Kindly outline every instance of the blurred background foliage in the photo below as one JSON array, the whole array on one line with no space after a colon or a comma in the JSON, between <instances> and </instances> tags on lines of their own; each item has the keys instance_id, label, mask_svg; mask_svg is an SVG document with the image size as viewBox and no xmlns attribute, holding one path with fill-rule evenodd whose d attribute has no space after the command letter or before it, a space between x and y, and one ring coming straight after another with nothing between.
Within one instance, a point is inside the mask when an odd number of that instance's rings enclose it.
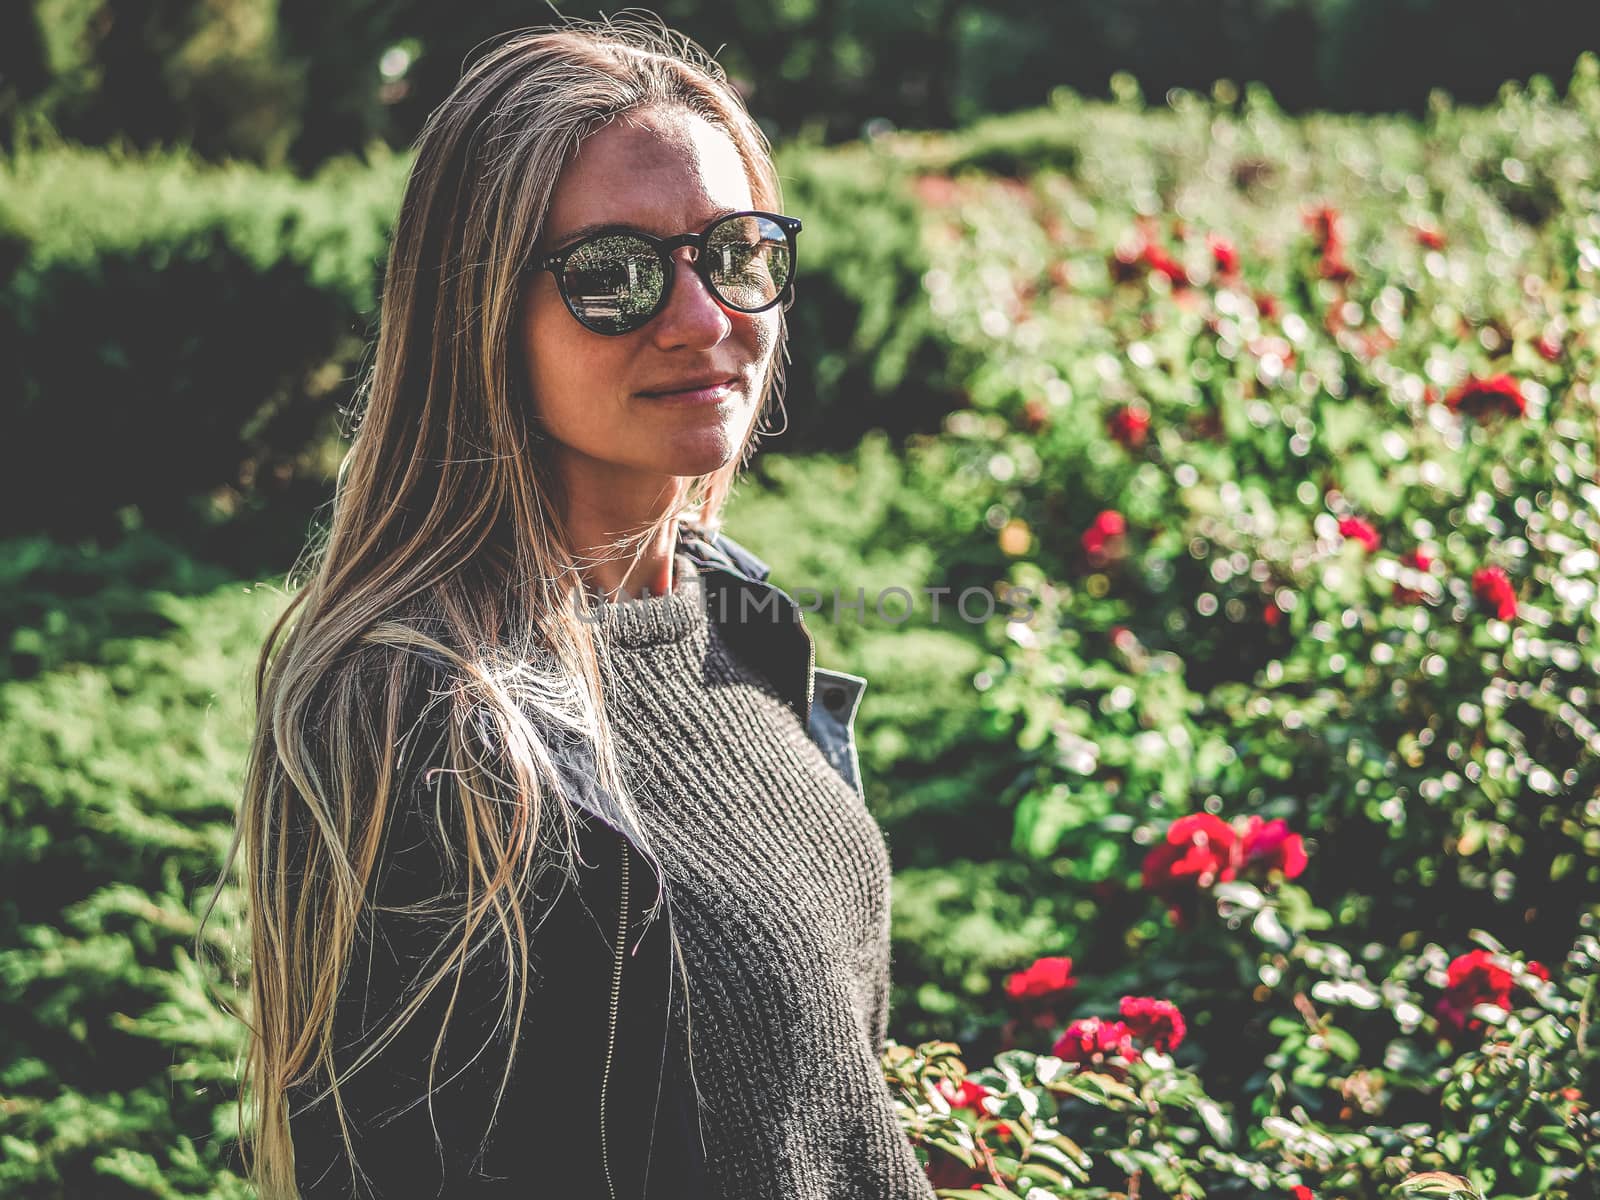
<instances>
[{"instance_id":1,"label":"blurred background foliage","mask_svg":"<svg viewBox=\"0 0 1600 1200\"><path fill-rule=\"evenodd\" d=\"M1545 73L1564 80L1579 49L1600 49L1600 9L1570 0L1530 0L1511 12L1486 0L1065 0L1048 4L1001 0L785 0L777 4L668 0L655 11L720 56L773 136L835 144L884 125L935 130L1044 103L1055 86L1106 99L1113 69L1125 72L1151 97L1175 88L1209 89L1215 79L1260 82L1292 113L1315 109L1422 114L1430 89L1445 89L1461 103L1488 101L1502 82ZM97 145L120 139L141 148L182 143L204 159L239 158L303 172L377 142L404 146L457 79L462 61L486 38L552 17L554 10L500 0L457 6L414 0L13 0L0 20L0 129L8 116L47 121L72 140ZM599 6L570 3L566 16L595 17Z\"/></svg>"},{"instance_id":2,"label":"blurred background foliage","mask_svg":"<svg viewBox=\"0 0 1600 1200\"><path fill-rule=\"evenodd\" d=\"M857 725L864 777L896 862L894 1037L957 1039L1019 1128L1059 1122L1090 1162L1039 1141L1040 1195L1387 1195L1413 1170L1451 1171L1483 1195L1569 1197L1598 1186L1595 899L1600 896L1599 600L1600 75L1592 5L1364 4L818 4L661 11L721 55L777 138L788 211L805 220L785 433L770 441L730 508L729 530L772 563L781 586L819 590L818 661L869 677ZM0 1194L31 1197L246 1196L233 1140L239 1027L216 1007L243 977L237 893L226 889L203 963L191 946L239 794L255 653L329 496L372 333L384 251L417 125L482 37L536 17L503 5L37 0L0 13L0 760ZM1192 1036L1130 1065L1137 1104L1038 1059L1069 1019L1114 1011L1123 993L1180 1003ZM1284 821L1310 855L1302 870L1181 887L1147 866L1183 817ZM939 1052L898 1064L918 1145L964 1183L980 1142L926 1069ZM1551 986L1487 991L1471 1036L1451 1016L1468 947L1546 968ZM1007 982L1039 956L1072 956L1078 981L1040 1010L1019 1009ZM952 607L964 587L1027 589L1033 620L961 620ZM908 619L880 619L874 600L894 587L919 597ZM868 596L867 619L835 616L833 590ZM1014 1161L985 1179L1019 1189ZM921 596L950 588L939 620Z\"/></svg>"}]
</instances>

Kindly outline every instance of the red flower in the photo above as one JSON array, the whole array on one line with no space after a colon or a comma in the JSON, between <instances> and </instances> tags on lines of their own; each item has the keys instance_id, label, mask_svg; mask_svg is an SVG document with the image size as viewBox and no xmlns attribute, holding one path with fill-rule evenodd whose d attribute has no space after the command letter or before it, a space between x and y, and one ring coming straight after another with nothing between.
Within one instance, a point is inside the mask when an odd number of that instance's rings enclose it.
<instances>
[{"instance_id":1,"label":"red flower","mask_svg":"<svg viewBox=\"0 0 1600 1200\"><path fill-rule=\"evenodd\" d=\"M1275 318L1281 310L1280 304L1276 297L1266 292L1257 292L1254 297L1254 302L1261 318L1269 320Z\"/></svg>"},{"instance_id":2,"label":"red flower","mask_svg":"<svg viewBox=\"0 0 1600 1200\"><path fill-rule=\"evenodd\" d=\"M1297 878L1305 870L1308 861L1301 835L1291 831L1283 818L1266 821L1254 815L1249 818L1241 840L1241 857L1243 869L1258 868L1267 872L1278 871L1287 879Z\"/></svg>"},{"instance_id":3,"label":"red flower","mask_svg":"<svg viewBox=\"0 0 1600 1200\"><path fill-rule=\"evenodd\" d=\"M1292 1189L1292 1200L1316 1200L1315 1195L1311 1188L1303 1185L1298 1185Z\"/></svg>"},{"instance_id":4,"label":"red flower","mask_svg":"<svg viewBox=\"0 0 1600 1200\"><path fill-rule=\"evenodd\" d=\"M1169 828L1163 842L1147 854L1142 865L1143 886L1148 890L1163 895L1209 888L1217 882L1231 880L1236 876L1237 837L1232 826L1215 815L1203 812L1179 818Z\"/></svg>"},{"instance_id":5,"label":"red flower","mask_svg":"<svg viewBox=\"0 0 1600 1200\"><path fill-rule=\"evenodd\" d=\"M1419 549L1414 549L1402 555L1400 561L1404 566L1423 573L1428 572L1432 564L1431 558ZM1415 589L1408 588L1397 582L1393 590L1393 602L1397 605L1409 605L1419 603L1424 599L1423 593Z\"/></svg>"},{"instance_id":6,"label":"red flower","mask_svg":"<svg viewBox=\"0 0 1600 1200\"><path fill-rule=\"evenodd\" d=\"M1269 601L1263 607L1263 621L1270 626L1275 627L1282 621L1283 613L1274 602Z\"/></svg>"},{"instance_id":7,"label":"red flower","mask_svg":"<svg viewBox=\"0 0 1600 1200\"><path fill-rule=\"evenodd\" d=\"M1361 541L1368 552L1374 552L1381 547L1381 538L1374 526L1363 518L1355 517L1345 517L1339 521L1338 531L1344 538Z\"/></svg>"},{"instance_id":8,"label":"red flower","mask_svg":"<svg viewBox=\"0 0 1600 1200\"><path fill-rule=\"evenodd\" d=\"M1088 1017L1072 1022L1052 1047L1052 1053L1063 1060L1080 1065L1104 1066L1107 1060L1114 1057L1130 1059L1138 1054L1132 1044L1132 1032L1122 1021L1106 1021L1098 1017Z\"/></svg>"},{"instance_id":9,"label":"red flower","mask_svg":"<svg viewBox=\"0 0 1600 1200\"><path fill-rule=\"evenodd\" d=\"M1049 423L1049 410L1047 404L1041 399L1037 397L1031 397L1024 402L1022 413L1022 424L1028 432L1037 433Z\"/></svg>"},{"instance_id":10,"label":"red flower","mask_svg":"<svg viewBox=\"0 0 1600 1200\"><path fill-rule=\"evenodd\" d=\"M1152 236L1152 224L1144 222L1137 242L1119 245L1112 258L1109 269L1115 282L1129 282L1149 273L1158 273L1169 279L1175 289L1185 288L1190 282L1187 272Z\"/></svg>"},{"instance_id":11,"label":"red flower","mask_svg":"<svg viewBox=\"0 0 1600 1200\"><path fill-rule=\"evenodd\" d=\"M1085 552L1096 565L1116 551L1126 530L1126 520L1117 510L1104 510L1096 516L1090 527L1081 535L1081 543Z\"/></svg>"},{"instance_id":12,"label":"red flower","mask_svg":"<svg viewBox=\"0 0 1600 1200\"><path fill-rule=\"evenodd\" d=\"M1236 276L1239 269L1239 257L1237 249L1231 241L1214 233L1209 233L1206 238L1216 272L1224 278Z\"/></svg>"},{"instance_id":13,"label":"red flower","mask_svg":"<svg viewBox=\"0 0 1600 1200\"><path fill-rule=\"evenodd\" d=\"M1538 338L1535 344L1536 351L1548 361L1553 362L1558 361L1562 352L1562 342L1559 336L1552 332L1547 331Z\"/></svg>"},{"instance_id":14,"label":"red flower","mask_svg":"<svg viewBox=\"0 0 1600 1200\"><path fill-rule=\"evenodd\" d=\"M1511 971L1500 965L1492 951L1477 949L1456 957L1447 968L1447 990L1469 997L1475 1001L1509 999L1512 980Z\"/></svg>"},{"instance_id":15,"label":"red flower","mask_svg":"<svg viewBox=\"0 0 1600 1200\"><path fill-rule=\"evenodd\" d=\"M1339 282L1348 281L1354 273L1343 257L1343 242L1340 214L1330 206L1324 205L1305 215L1306 224L1311 229L1320 255L1319 272L1323 277Z\"/></svg>"},{"instance_id":16,"label":"red flower","mask_svg":"<svg viewBox=\"0 0 1600 1200\"><path fill-rule=\"evenodd\" d=\"M1169 1001L1148 997L1126 996L1120 1000L1119 1012L1132 1036L1161 1052L1169 1052L1181 1044L1186 1034L1186 1023L1178 1008Z\"/></svg>"},{"instance_id":17,"label":"red flower","mask_svg":"<svg viewBox=\"0 0 1600 1200\"><path fill-rule=\"evenodd\" d=\"M1348 282L1354 275L1353 270L1340 254L1333 254L1325 253L1319 263L1319 273L1325 278L1335 282Z\"/></svg>"},{"instance_id":18,"label":"red flower","mask_svg":"<svg viewBox=\"0 0 1600 1200\"><path fill-rule=\"evenodd\" d=\"M1512 976L1490 951L1478 949L1456 957L1448 966L1446 990L1433 1009L1442 1029L1453 1042L1470 1035L1481 1034L1486 1022L1472 1014L1477 1005L1488 1005L1510 1012Z\"/></svg>"},{"instance_id":19,"label":"red flower","mask_svg":"<svg viewBox=\"0 0 1600 1200\"><path fill-rule=\"evenodd\" d=\"M1146 242L1141 255L1141 260L1150 271L1164 275L1176 287L1186 286L1190 282L1186 270L1162 248L1153 242Z\"/></svg>"},{"instance_id":20,"label":"red flower","mask_svg":"<svg viewBox=\"0 0 1600 1200\"><path fill-rule=\"evenodd\" d=\"M1441 250L1446 243L1445 235L1438 229L1429 225L1417 225L1414 229L1417 240L1424 247L1433 250Z\"/></svg>"},{"instance_id":21,"label":"red flower","mask_svg":"<svg viewBox=\"0 0 1600 1200\"><path fill-rule=\"evenodd\" d=\"M1541 963L1536 960L1529 960L1524 964L1527 972L1540 980L1548 982L1551 977L1549 970Z\"/></svg>"},{"instance_id":22,"label":"red flower","mask_svg":"<svg viewBox=\"0 0 1600 1200\"><path fill-rule=\"evenodd\" d=\"M1006 980L1004 986L1007 993L1013 1000L1037 1000L1058 997L1077 985L1072 975L1073 960L1069 957L1039 957L1025 970L1011 974Z\"/></svg>"},{"instance_id":23,"label":"red flower","mask_svg":"<svg viewBox=\"0 0 1600 1200\"><path fill-rule=\"evenodd\" d=\"M1106 423L1109 435L1127 449L1132 450L1142 446L1147 438L1150 421L1149 415L1144 409L1124 405L1113 411L1107 418Z\"/></svg>"},{"instance_id":24,"label":"red flower","mask_svg":"<svg viewBox=\"0 0 1600 1200\"><path fill-rule=\"evenodd\" d=\"M1511 375L1502 373L1485 379L1471 377L1446 396L1446 404L1454 412L1481 419L1500 413L1509 417L1521 417L1526 413L1527 403L1518 383Z\"/></svg>"},{"instance_id":25,"label":"red flower","mask_svg":"<svg viewBox=\"0 0 1600 1200\"><path fill-rule=\"evenodd\" d=\"M982 1116L989 1115L982 1103L985 1097L993 1094L992 1090L965 1078L959 1086L954 1084L947 1078L939 1081L937 1085L938 1092L949 1104L952 1109L970 1109Z\"/></svg>"},{"instance_id":26,"label":"red flower","mask_svg":"<svg viewBox=\"0 0 1600 1200\"><path fill-rule=\"evenodd\" d=\"M1472 578L1472 588L1474 595L1480 603L1492 609L1499 619L1508 621L1514 618L1517 612L1517 604L1515 590L1503 569L1491 566L1475 571Z\"/></svg>"},{"instance_id":27,"label":"red flower","mask_svg":"<svg viewBox=\"0 0 1600 1200\"><path fill-rule=\"evenodd\" d=\"M1340 228L1340 213L1330 205L1323 205L1305 214L1305 223L1312 230L1318 249L1327 252L1330 247L1337 249L1342 243Z\"/></svg>"}]
</instances>

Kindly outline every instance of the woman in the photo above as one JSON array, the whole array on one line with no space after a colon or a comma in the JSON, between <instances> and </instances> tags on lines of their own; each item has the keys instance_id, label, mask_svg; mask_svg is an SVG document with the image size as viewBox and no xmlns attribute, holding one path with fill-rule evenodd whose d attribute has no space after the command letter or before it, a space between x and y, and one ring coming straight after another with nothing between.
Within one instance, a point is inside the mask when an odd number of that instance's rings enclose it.
<instances>
[{"instance_id":1,"label":"woman","mask_svg":"<svg viewBox=\"0 0 1600 1200\"><path fill-rule=\"evenodd\" d=\"M577 24L515 36L474 63L423 131L393 238L365 415L344 467L324 552L262 651L257 732L234 851L244 854L253 955L247 1088L254 1101L253 1169L263 1196L836 1197L931 1197L878 1066L888 997L888 861L881 832L860 801L848 730L861 679L815 670L800 614L755 557L718 533L719 513L767 406L777 404L799 222L784 215L769 146L715 63L688 40L636 24ZM812 706L817 679L836 685Z\"/></svg>"}]
</instances>

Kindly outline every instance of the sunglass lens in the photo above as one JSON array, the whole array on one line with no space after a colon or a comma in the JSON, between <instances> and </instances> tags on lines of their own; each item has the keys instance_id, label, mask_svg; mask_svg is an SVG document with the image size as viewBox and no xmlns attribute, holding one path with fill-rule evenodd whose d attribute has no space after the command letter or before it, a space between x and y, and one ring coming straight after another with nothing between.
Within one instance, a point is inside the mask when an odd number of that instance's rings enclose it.
<instances>
[{"instance_id":1,"label":"sunglass lens","mask_svg":"<svg viewBox=\"0 0 1600 1200\"><path fill-rule=\"evenodd\" d=\"M732 307L751 310L769 305L788 285L792 264L788 240L782 228L768 217L741 214L728 219L711 228L707 238L708 273L723 301Z\"/></svg>"},{"instance_id":2,"label":"sunglass lens","mask_svg":"<svg viewBox=\"0 0 1600 1200\"><path fill-rule=\"evenodd\" d=\"M664 289L664 276L659 258L650 244L627 234L601 237L580 246L567 260L564 277L566 294L577 317L592 329L617 334L638 327L648 318L660 300Z\"/></svg>"}]
</instances>

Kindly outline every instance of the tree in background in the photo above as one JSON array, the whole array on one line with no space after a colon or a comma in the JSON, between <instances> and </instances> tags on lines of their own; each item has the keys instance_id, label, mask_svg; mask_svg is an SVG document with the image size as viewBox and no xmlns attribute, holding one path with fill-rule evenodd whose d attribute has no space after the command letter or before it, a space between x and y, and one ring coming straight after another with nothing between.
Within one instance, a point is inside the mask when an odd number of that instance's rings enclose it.
<instances>
[{"instance_id":1,"label":"tree in background","mask_svg":"<svg viewBox=\"0 0 1600 1200\"><path fill-rule=\"evenodd\" d=\"M653 11L718 54L773 135L831 143L857 138L875 122L931 130L1043 103L1057 86L1106 97L1113 71L1124 71L1151 97L1175 87L1206 90L1217 78L1263 83L1285 110L1422 111L1431 88L1442 88L1465 103L1491 100L1502 82L1542 73L1564 82L1580 49L1600 49L1600 6L1584 0L1527 0L1513 21L1486 0L1063 0L1047 5L1011 0L662 0ZM121 137L136 146L185 142L206 158L238 157L305 170L376 141L408 144L478 45L510 29L557 20L557 11L500 0L458 6L423 0L14 0L0 19L0 146L21 123L43 119L70 139L98 145ZM573 3L568 16L599 16L600 4Z\"/></svg>"}]
</instances>

